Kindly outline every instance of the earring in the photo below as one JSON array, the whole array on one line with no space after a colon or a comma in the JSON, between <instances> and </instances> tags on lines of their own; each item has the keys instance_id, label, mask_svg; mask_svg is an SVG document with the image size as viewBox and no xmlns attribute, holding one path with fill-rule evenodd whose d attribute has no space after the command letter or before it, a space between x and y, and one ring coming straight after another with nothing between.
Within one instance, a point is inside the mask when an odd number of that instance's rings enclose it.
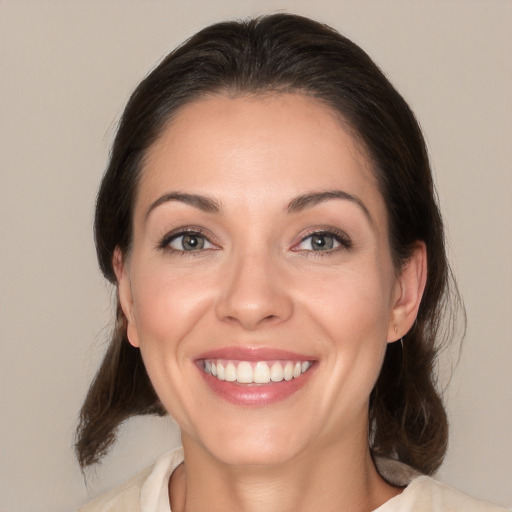
<instances>
[{"instance_id":1,"label":"earring","mask_svg":"<svg viewBox=\"0 0 512 512\"><path fill-rule=\"evenodd\" d=\"M404 343L403 345L403 337L400 337L400 343L402 351L403 354ZM394 328L395 335L396 334L398 334L398 327L395 323ZM396 341L398 341L397 339Z\"/></svg>"}]
</instances>

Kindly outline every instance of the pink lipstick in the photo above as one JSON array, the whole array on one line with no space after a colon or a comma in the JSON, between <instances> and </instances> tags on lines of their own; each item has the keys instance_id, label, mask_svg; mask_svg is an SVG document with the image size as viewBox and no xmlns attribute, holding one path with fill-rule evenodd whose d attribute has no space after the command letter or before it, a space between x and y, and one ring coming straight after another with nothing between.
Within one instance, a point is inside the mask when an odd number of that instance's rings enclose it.
<instances>
[{"instance_id":1,"label":"pink lipstick","mask_svg":"<svg viewBox=\"0 0 512 512\"><path fill-rule=\"evenodd\" d=\"M209 388L220 397L234 404L258 407L269 405L284 400L299 390L309 381L317 362L314 358L304 355L276 349L230 347L205 353L196 359L196 364Z\"/></svg>"}]
</instances>

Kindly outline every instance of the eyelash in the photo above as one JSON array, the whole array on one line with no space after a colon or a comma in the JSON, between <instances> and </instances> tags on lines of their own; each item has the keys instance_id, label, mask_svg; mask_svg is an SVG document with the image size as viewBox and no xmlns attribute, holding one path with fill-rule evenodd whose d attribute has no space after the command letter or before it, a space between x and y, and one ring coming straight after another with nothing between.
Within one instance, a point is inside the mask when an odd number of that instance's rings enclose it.
<instances>
[{"instance_id":1,"label":"eyelash","mask_svg":"<svg viewBox=\"0 0 512 512\"><path fill-rule=\"evenodd\" d=\"M204 239L208 243L214 246L213 251L217 247L215 243L212 242L206 232L200 228L196 227L192 227L188 228L181 228L177 231L174 231L165 235L157 245L157 249L175 254L178 254L186 256L196 256L208 250L212 250L212 248L208 248L195 250L189 250L189 251L171 248L170 244L175 240L186 235L192 236L196 236Z\"/></svg>"},{"instance_id":2,"label":"eyelash","mask_svg":"<svg viewBox=\"0 0 512 512\"><path fill-rule=\"evenodd\" d=\"M305 253L315 257L322 257L332 255L340 251L348 250L353 247L353 242L347 234L337 229L332 228L324 229L326 228L319 229L317 228L302 236L300 240L292 249L294 252ZM314 236L320 236L331 237L340 245L331 249L318 251L302 249L298 248L298 246Z\"/></svg>"},{"instance_id":3,"label":"eyelash","mask_svg":"<svg viewBox=\"0 0 512 512\"><path fill-rule=\"evenodd\" d=\"M339 230L332 228L327 229L315 229L302 236L299 242L290 249L294 252L303 253L307 253L315 257L321 257L331 255L340 251L352 249L353 244L349 236L345 233ZM200 228L196 227L182 228L176 231L166 234L157 245L157 249L168 252L185 256L196 256L208 250L215 250L218 246L210 240L210 238L206 232ZM175 240L186 235L196 236L204 239L208 243L214 247L188 251L173 248L169 245ZM318 251L298 248L302 243L315 236L320 236L331 237L340 245L331 249Z\"/></svg>"}]
</instances>

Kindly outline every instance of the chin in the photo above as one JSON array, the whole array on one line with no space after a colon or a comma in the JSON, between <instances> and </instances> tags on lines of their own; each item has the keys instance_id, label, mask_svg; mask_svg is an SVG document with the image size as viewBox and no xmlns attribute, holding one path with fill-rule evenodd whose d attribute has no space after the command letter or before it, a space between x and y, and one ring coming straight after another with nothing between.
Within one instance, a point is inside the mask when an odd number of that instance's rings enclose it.
<instances>
[{"instance_id":1,"label":"chin","mask_svg":"<svg viewBox=\"0 0 512 512\"><path fill-rule=\"evenodd\" d=\"M310 443L298 432L292 433L289 425L273 425L259 426L243 424L238 429L231 426L224 428L210 428L207 433L198 440L202 447L216 459L227 465L234 466L267 466L282 465L296 458Z\"/></svg>"},{"instance_id":2,"label":"chin","mask_svg":"<svg viewBox=\"0 0 512 512\"><path fill-rule=\"evenodd\" d=\"M249 447L246 441L241 447L236 444L232 444L226 449L219 450L219 453L212 453L215 457L226 465L243 467L244 466L260 467L279 466L288 463L296 458L298 454L296 450L283 449L283 447L276 444L269 445L268 442L263 445L256 443Z\"/></svg>"}]
</instances>

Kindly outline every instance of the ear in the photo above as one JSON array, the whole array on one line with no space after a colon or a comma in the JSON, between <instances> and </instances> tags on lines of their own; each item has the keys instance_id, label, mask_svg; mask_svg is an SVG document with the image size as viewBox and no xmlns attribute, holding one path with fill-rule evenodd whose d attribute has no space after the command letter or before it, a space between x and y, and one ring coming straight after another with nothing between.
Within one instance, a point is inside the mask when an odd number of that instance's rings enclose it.
<instances>
[{"instance_id":1,"label":"ear","mask_svg":"<svg viewBox=\"0 0 512 512\"><path fill-rule=\"evenodd\" d=\"M117 281L117 289L119 301L123 312L127 322L127 337L131 345L135 347L139 347L139 340L137 328L134 315L133 299L130 279L127 262L122 253L119 247L115 248L112 262Z\"/></svg>"},{"instance_id":2,"label":"ear","mask_svg":"<svg viewBox=\"0 0 512 512\"><path fill-rule=\"evenodd\" d=\"M392 342L396 341L404 336L410 329L414 323L421 301L425 287L427 275L427 254L425 242L419 241L416 245L410 258L403 267L397 279L395 290L394 301L388 328L387 341Z\"/></svg>"}]
</instances>

